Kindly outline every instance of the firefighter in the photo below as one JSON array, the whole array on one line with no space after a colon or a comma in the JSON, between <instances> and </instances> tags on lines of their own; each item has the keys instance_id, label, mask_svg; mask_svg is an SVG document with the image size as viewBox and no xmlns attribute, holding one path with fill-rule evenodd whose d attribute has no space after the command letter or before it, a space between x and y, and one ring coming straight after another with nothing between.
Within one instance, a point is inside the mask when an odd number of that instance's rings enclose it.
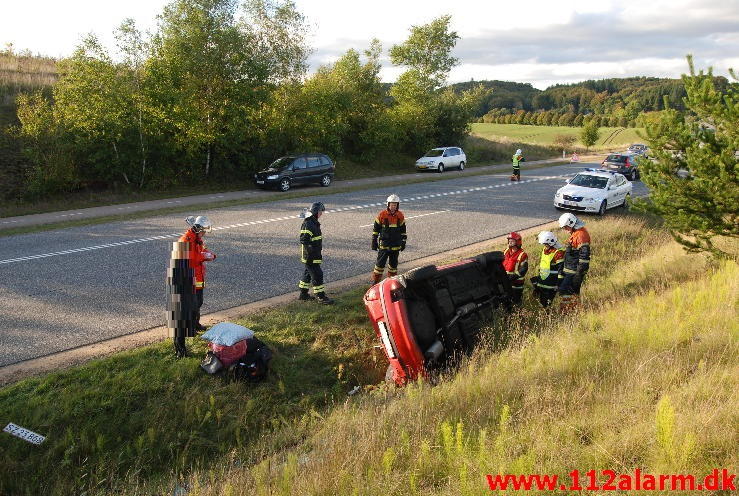
<instances>
[{"instance_id":1,"label":"firefighter","mask_svg":"<svg viewBox=\"0 0 739 496\"><path fill-rule=\"evenodd\" d=\"M512 174L510 178L511 181L520 181L520 162L525 161L525 159L522 154L522 149L517 149L515 153L512 157L512 163L513 169Z\"/></svg>"},{"instance_id":2,"label":"firefighter","mask_svg":"<svg viewBox=\"0 0 739 496\"><path fill-rule=\"evenodd\" d=\"M530 278L534 288L534 295L538 297L541 304L545 308L550 306L556 295L558 285L564 261L565 252L560 242L559 243L555 234L549 231L543 231L538 234L537 242L543 245L540 261L539 275Z\"/></svg>"},{"instance_id":3,"label":"firefighter","mask_svg":"<svg viewBox=\"0 0 739 496\"><path fill-rule=\"evenodd\" d=\"M189 266L194 269L195 291L194 329L197 331L202 331L206 329L200 322L200 309L203 303L203 293L205 286L205 277L206 273L205 262L216 260L216 255L207 249L203 239L206 233L210 232L212 227L209 219L205 216L190 216L185 219L186 224L190 227L179 239L180 242L185 242L189 244Z\"/></svg>"},{"instance_id":4,"label":"firefighter","mask_svg":"<svg viewBox=\"0 0 739 496\"><path fill-rule=\"evenodd\" d=\"M587 273L591 256L590 235L584 227L584 222L571 213L566 213L559 217L559 226L570 234L566 246L562 276L558 288L561 299L560 309L565 312L576 308L579 304L579 297L581 286Z\"/></svg>"},{"instance_id":5,"label":"firefighter","mask_svg":"<svg viewBox=\"0 0 739 496\"><path fill-rule=\"evenodd\" d=\"M304 220L301 226L300 234L301 252L301 262L305 265L303 276L298 285L300 289L299 300L311 300L315 299L320 303L329 305L335 303L326 295L321 265L322 261L322 234L319 219L325 211L325 205L320 202L314 202L304 214ZM312 284L314 297L308 294Z\"/></svg>"},{"instance_id":6,"label":"firefighter","mask_svg":"<svg viewBox=\"0 0 739 496\"><path fill-rule=\"evenodd\" d=\"M504 252L504 259L503 264L506 271L512 287L512 302L515 304L520 304L522 300L524 281L524 277L528 269L528 257L522 246L522 238L518 232L511 232L506 238L508 243L508 247Z\"/></svg>"},{"instance_id":7,"label":"firefighter","mask_svg":"<svg viewBox=\"0 0 739 496\"><path fill-rule=\"evenodd\" d=\"M403 213L399 209L400 199L398 195L392 193L386 200L387 207L379 213L374 222L371 245L371 249L378 252L376 261L372 275L372 284L378 283L382 278L386 263L388 267L388 278L397 275L398 260L399 252L404 250L406 246L406 226Z\"/></svg>"}]
</instances>

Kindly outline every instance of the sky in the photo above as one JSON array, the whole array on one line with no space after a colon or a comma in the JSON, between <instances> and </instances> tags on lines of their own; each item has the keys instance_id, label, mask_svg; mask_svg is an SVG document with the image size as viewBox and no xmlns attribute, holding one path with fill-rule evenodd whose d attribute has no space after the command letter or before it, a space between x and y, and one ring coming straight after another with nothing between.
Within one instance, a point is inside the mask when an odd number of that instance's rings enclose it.
<instances>
[{"instance_id":1,"label":"sky","mask_svg":"<svg viewBox=\"0 0 739 496\"><path fill-rule=\"evenodd\" d=\"M350 48L362 51L368 47L372 38L378 38L383 46L381 78L392 83L404 69L392 66L388 54L390 47L407 39L412 26L425 24L442 15L452 15L452 29L461 36L452 54L461 61L448 75L449 82L491 79L530 83L541 90L554 84L615 77L646 76L677 78L688 70L685 56L692 53L698 68L714 67L714 74L727 76L729 67L739 69L739 0L508 0L376 0L359 2L355 0L295 0L297 7L306 17L310 32L308 39L313 50L308 61L312 71L322 64L330 64ZM69 56L85 34L93 32L111 49L114 45L113 32L124 18L133 18L141 29L155 30L157 17L168 0L127 0L122 2L93 0L2 0L0 23L0 49L9 42L17 49L57 57Z\"/></svg>"}]
</instances>

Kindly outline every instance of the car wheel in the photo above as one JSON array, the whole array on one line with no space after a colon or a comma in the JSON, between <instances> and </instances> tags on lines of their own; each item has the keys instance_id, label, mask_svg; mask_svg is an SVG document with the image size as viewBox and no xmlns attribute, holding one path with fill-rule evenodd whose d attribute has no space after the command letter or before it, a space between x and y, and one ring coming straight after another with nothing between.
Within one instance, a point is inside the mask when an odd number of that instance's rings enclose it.
<instances>
[{"instance_id":1,"label":"car wheel","mask_svg":"<svg viewBox=\"0 0 739 496\"><path fill-rule=\"evenodd\" d=\"M321 186L326 187L327 187L331 184L332 180L331 176L328 174L326 174L322 176L320 182Z\"/></svg>"},{"instance_id":2,"label":"car wheel","mask_svg":"<svg viewBox=\"0 0 739 496\"><path fill-rule=\"evenodd\" d=\"M634 175L635 173L635 178L636 180L640 180L640 174L638 170L639 169L636 169Z\"/></svg>"},{"instance_id":3,"label":"car wheel","mask_svg":"<svg viewBox=\"0 0 739 496\"><path fill-rule=\"evenodd\" d=\"M607 203L604 199L600 205L600 207L598 213L598 215L602 216L605 215L607 207Z\"/></svg>"},{"instance_id":4,"label":"car wheel","mask_svg":"<svg viewBox=\"0 0 739 496\"><path fill-rule=\"evenodd\" d=\"M463 171L465 167L465 163L463 160L461 163L460 161L459 167L459 171Z\"/></svg>"},{"instance_id":5,"label":"car wheel","mask_svg":"<svg viewBox=\"0 0 739 496\"><path fill-rule=\"evenodd\" d=\"M623 202L621 206L623 209L627 210L630 208L631 196L630 194L627 194L625 197Z\"/></svg>"},{"instance_id":6,"label":"car wheel","mask_svg":"<svg viewBox=\"0 0 739 496\"><path fill-rule=\"evenodd\" d=\"M444 171L444 166L443 164L439 164L437 171L439 173L443 173Z\"/></svg>"},{"instance_id":7,"label":"car wheel","mask_svg":"<svg viewBox=\"0 0 739 496\"><path fill-rule=\"evenodd\" d=\"M289 190L291 186L291 181L287 178L283 178L279 184L279 190L285 192Z\"/></svg>"},{"instance_id":8,"label":"car wheel","mask_svg":"<svg viewBox=\"0 0 739 496\"><path fill-rule=\"evenodd\" d=\"M482 267L486 267L491 266L497 264L502 264L504 257L503 253L499 251L495 251L491 252L487 252L476 256L475 258Z\"/></svg>"},{"instance_id":9,"label":"car wheel","mask_svg":"<svg viewBox=\"0 0 739 496\"><path fill-rule=\"evenodd\" d=\"M428 265L420 267L411 270L404 275L404 279L409 282L420 282L428 279L434 276L437 272L437 267L434 265Z\"/></svg>"},{"instance_id":10,"label":"car wheel","mask_svg":"<svg viewBox=\"0 0 739 496\"><path fill-rule=\"evenodd\" d=\"M632 170L632 171L628 178L632 182L636 180L636 170Z\"/></svg>"}]
</instances>

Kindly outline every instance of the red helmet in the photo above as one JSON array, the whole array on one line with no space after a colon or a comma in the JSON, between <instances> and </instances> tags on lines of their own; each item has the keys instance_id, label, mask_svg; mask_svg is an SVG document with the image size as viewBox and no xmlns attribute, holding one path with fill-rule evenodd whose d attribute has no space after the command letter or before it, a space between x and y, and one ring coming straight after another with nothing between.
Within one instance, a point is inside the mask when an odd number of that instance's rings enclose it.
<instances>
[{"instance_id":1,"label":"red helmet","mask_svg":"<svg viewBox=\"0 0 739 496\"><path fill-rule=\"evenodd\" d=\"M522 238L520 234L516 232L512 232L505 238L508 239L512 239L516 241L516 245L519 247L523 246L522 245Z\"/></svg>"}]
</instances>

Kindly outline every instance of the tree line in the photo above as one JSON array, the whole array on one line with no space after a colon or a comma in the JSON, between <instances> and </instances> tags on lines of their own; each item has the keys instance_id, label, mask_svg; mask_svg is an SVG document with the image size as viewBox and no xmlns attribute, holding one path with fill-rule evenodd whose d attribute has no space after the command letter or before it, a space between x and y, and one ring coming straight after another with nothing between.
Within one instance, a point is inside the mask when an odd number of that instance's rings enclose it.
<instances>
[{"instance_id":1,"label":"tree line","mask_svg":"<svg viewBox=\"0 0 739 496\"><path fill-rule=\"evenodd\" d=\"M585 121L592 120L599 126L624 127L644 127L649 114L671 108L685 111L684 100L686 92L683 80L646 77L617 78L590 80L578 83L554 85L542 91L534 88L529 84L497 81L484 81L460 83L453 86L460 92L475 86L481 86L490 90L476 110L477 122L485 122L556 126L582 126ZM726 90L729 81L723 77L714 77L714 84L721 90Z\"/></svg>"},{"instance_id":2,"label":"tree line","mask_svg":"<svg viewBox=\"0 0 739 496\"><path fill-rule=\"evenodd\" d=\"M446 73L459 62L450 54L459 37L450 28L450 16L443 16L423 26L412 26L407 40L389 49L392 64L406 69L389 89L379 79L381 44L375 39L362 53L350 48L336 61L307 76L306 20L290 0L174 0L163 9L156 32L143 34L132 20L125 20L116 31L116 51L107 50L94 35L87 36L71 56L58 62L58 78L51 88L17 95L17 124L7 130L21 145L23 159L11 170L17 183L4 194L32 198L88 187L161 188L204 181L244 180L276 158L289 153L317 151L366 163L388 153L417 154L431 146L458 144L468 133L475 106L481 95L479 88L456 92L446 87Z\"/></svg>"}]
</instances>

